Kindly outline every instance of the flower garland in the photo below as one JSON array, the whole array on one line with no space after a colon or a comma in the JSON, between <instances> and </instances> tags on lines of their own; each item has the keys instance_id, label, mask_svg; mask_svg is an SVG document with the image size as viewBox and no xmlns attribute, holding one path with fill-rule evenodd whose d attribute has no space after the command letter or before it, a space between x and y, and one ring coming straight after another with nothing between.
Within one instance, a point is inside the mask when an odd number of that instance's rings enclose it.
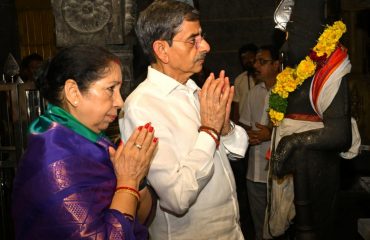
<instances>
[{"instance_id":1,"label":"flower garland","mask_svg":"<svg viewBox=\"0 0 370 240\"><path fill-rule=\"evenodd\" d=\"M270 118L274 126L279 126L284 117L288 103L287 99L289 95L289 93L295 91L304 81L315 73L317 68L323 66L327 60L337 47L339 40L346 31L346 25L341 21L337 21L331 26L327 26L326 28L319 38L315 47L310 52L308 56L298 64L298 66L294 69L290 67L286 67L282 72L277 75L277 81L272 90L269 100L269 108L268 110Z\"/></svg>"}]
</instances>

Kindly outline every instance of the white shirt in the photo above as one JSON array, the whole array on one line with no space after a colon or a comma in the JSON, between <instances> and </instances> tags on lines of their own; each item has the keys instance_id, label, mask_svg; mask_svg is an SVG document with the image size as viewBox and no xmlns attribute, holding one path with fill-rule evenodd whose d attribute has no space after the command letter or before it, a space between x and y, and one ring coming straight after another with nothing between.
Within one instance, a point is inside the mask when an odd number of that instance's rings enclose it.
<instances>
[{"instance_id":1,"label":"white shirt","mask_svg":"<svg viewBox=\"0 0 370 240\"><path fill-rule=\"evenodd\" d=\"M131 135L135 127L142 125L150 121L155 130L155 136L159 138L157 151L152 162L147 179L159 196L156 216L149 229L151 239L157 240L174 239L244 239L239 226L239 214L234 177L226 154L232 152L234 156L243 157L247 148L248 136L242 127L236 126L233 134L221 138L221 143L218 150L213 139L206 133L197 131L200 125L199 103L196 84L191 79L184 85L156 70L149 66L147 79L139 85L127 99L124 106L124 118L119 120L120 128L124 141Z\"/></svg>"},{"instance_id":2,"label":"white shirt","mask_svg":"<svg viewBox=\"0 0 370 240\"><path fill-rule=\"evenodd\" d=\"M247 103L245 107L241 112L239 121L242 123L252 127L253 130L258 130L255 125L256 121L257 122L263 125L268 125L269 120L267 112L268 106L269 91L265 86L265 82L261 82L254 87L250 92L247 99ZM268 163L266 159L266 153L270 146L270 141L265 141L260 144L252 146L250 146L249 153L247 174L246 178L251 181L258 182L267 183L267 171L266 167Z\"/></svg>"},{"instance_id":3,"label":"white shirt","mask_svg":"<svg viewBox=\"0 0 370 240\"><path fill-rule=\"evenodd\" d=\"M238 75L235 80L234 85L234 89L235 89L233 101L238 102L239 106L239 114L240 114L246 103L248 94L253 87L255 86L255 82L252 76L248 76L248 72L244 70L244 72Z\"/></svg>"}]
</instances>

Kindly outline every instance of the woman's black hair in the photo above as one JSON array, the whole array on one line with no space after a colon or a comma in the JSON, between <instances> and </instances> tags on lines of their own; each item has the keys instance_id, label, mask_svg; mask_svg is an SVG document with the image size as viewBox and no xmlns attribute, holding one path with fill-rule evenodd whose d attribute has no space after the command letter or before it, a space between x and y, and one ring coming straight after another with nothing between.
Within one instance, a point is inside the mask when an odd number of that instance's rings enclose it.
<instances>
[{"instance_id":1,"label":"woman's black hair","mask_svg":"<svg viewBox=\"0 0 370 240\"><path fill-rule=\"evenodd\" d=\"M45 62L42 68L39 76L36 81L36 86L40 91L42 96L49 102L60 107L62 104L63 98L62 93L66 80L73 79L77 84L81 92L86 91L91 83L104 77L111 63L114 62L120 64L119 58L102 47L91 45L77 45L73 46L67 47L58 52L55 57Z\"/></svg>"}]
</instances>

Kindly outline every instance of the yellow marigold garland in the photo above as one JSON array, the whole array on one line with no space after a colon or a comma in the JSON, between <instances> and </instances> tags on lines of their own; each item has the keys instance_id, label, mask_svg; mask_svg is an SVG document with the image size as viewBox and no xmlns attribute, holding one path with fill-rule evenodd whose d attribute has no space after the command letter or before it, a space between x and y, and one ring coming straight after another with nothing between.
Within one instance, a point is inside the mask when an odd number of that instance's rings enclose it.
<instances>
[{"instance_id":1,"label":"yellow marigold garland","mask_svg":"<svg viewBox=\"0 0 370 240\"><path fill-rule=\"evenodd\" d=\"M287 99L290 93L294 91L308 78L314 75L318 63L326 60L335 50L338 44L339 40L346 31L346 25L341 21L336 21L333 25L327 26L323 33L320 36L316 45L312 50L309 56L300 62L296 68L286 67L282 72L277 75L277 81L272 90L269 100L269 115L271 120L275 126L278 126L283 119L288 104Z\"/></svg>"}]
</instances>

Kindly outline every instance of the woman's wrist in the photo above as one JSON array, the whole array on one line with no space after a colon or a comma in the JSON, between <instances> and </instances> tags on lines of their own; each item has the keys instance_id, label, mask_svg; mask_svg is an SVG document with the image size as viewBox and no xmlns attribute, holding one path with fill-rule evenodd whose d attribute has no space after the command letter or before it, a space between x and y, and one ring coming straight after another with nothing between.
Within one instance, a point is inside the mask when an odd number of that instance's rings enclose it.
<instances>
[{"instance_id":1,"label":"woman's wrist","mask_svg":"<svg viewBox=\"0 0 370 240\"><path fill-rule=\"evenodd\" d=\"M120 178L122 179L117 179L117 183L116 185L117 187L122 186L126 186L131 187L135 189L139 189L139 182L135 180L130 179L126 179Z\"/></svg>"},{"instance_id":2,"label":"woman's wrist","mask_svg":"<svg viewBox=\"0 0 370 240\"><path fill-rule=\"evenodd\" d=\"M138 190L129 186L117 186L116 191L115 189L115 193L119 193L120 192L132 195L133 196L137 199L138 203L140 200L140 194Z\"/></svg>"},{"instance_id":3,"label":"woman's wrist","mask_svg":"<svg viewBox=\"0 0 370 240\"><path fill-rule=\"evenodd\" d=\"M139 191L143 190L147 185L148 184L147 179L145 176L141 181L138 188Z\"/></svg>"},{"instance_id":4,"label":"woman's wrist","mask_svg":"<svg viewBox=\"0 0 370 240\"><path fill-rule=\"evenodd\" d=\"M110 207L112 209L118 210L120 212L125 215L125 217L131 220L131 219L135 218L137 210L137 207L139 203L140 199L140 194L137 194L135 189L133 187L132 190L128 189L116 189L114 193Z\"/></svg>"}]
</instances>

